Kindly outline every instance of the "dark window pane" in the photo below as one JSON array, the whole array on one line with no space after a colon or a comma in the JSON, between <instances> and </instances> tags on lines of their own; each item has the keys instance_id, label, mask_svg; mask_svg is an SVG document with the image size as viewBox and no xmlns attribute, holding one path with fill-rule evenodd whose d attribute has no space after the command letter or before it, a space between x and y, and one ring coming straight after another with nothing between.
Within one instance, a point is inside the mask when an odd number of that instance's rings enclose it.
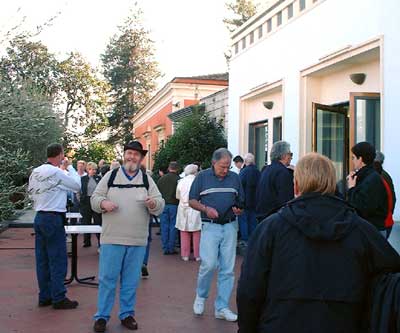
<instances>
[{"instance_id":1,"label":"dark window pane","mask_svg":"<svg viewBox=\"0 0 400 333\"><path fill-rule=\"evenodd\" d=\"M279 12L277 15L277 26L280 26L282 23L282 12Z\"/></svg>"},{"instance_id":2,"label":"dark window pane","mask_svg":"<svg viewBox=\"0 0 400 333\"><path fill-rule=\"evenodd\" d=\"M250 43L251 45L254 41L254 31L250 33Z\"/></svg>"},{"instance_id":3,"label":"dark window pane","mask_svg":"<svg viewBox=\"0 0 400 333\"><path fill-rule=\"evenodd\" d=\"M259 39L262 38L263 34L263 26L262 25L258 27L258 37Z\"/></svg>"},{"instance_id":4,"label":"dark window pane","mask_svg":"<svg viewBox=\"0 0 400 333\"><path fill-rule=\"evenodd\" d=\"M288 19L292 18L293 16L293 3L289 5L287 9L288 9Z\"/></svg>"},{"instance_id":5,"label":"dark window pane","mask_svg":"<svg viewBox=\"0 0 400 333\"><path fill-rule=\"evenodd\" d=\"M235 53L236 55L239 51L239 47L238 43L235 43L234 47L235 49Z\"/></svg>"},{"instance_id":6,"label":"dark window pane","mask_svg":"<svg viewBox=\"0 0 400 333\"><path fill-rule=\"evenodd\" d=\"M380 128L380 120L381 116L380 111L380 98L357 97L355 101L355 122L356 142L366 141L374 145L377 150L380 150L380 135L381 137Z\"/></svg>"},{"instance_id":7,"label":"dark window pane","mask_svg":"<svg viewBox=\"0 0 400 333\"><path fill-rule=\"evenodd\" d=\"M273 119L273 143L277 142L282 140L282 117L278 117Z\"/></svg>"},{"instance_id":8,"label":"dark window pane","mask_svg":"<svg viewBox=\"0 0 400 333\"><path fill-rule=\"evenodd\" d=\"M267 22L267 31L268 33L271 32L272 28L272 19L269 19Z\"/></svg>"},{"instance_id":9,"label":"dark window pane","mask_svg":"<svg viewBox=\"0 0 400 333\"><path fill-rule=\"evenodd\" d=\"M299 0L299 7L300 11L304 10L306 6L306 0Z\"/></svg>"},{"instance_id":10,"label":"dark window pane","mask_svg":"<svg viewBox=\"0 0 400 333\"><path fill-rule=\"evenodd\" d=\"M242 40L242 49L245 49L246 47L246 38L245 36Z\"/></svg>"}]
</instances>

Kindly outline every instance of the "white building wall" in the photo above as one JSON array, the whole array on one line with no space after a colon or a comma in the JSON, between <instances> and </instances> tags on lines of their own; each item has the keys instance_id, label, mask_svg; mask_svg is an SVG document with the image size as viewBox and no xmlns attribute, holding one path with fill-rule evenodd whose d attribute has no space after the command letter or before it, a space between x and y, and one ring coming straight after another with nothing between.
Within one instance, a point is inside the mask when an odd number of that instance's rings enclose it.
<instances>
[{"instance_id":1,"label":"white building wall","mask_svg":"<svg viewBox=\"0 0 400 333\"><path fill-rule=\"evenodd\" d=\"M398 194L400 191L400 133L397 129L400 123L400 99L397 95L400 90L400 22L399 18L400 0L321 0L319 5L283 26L264 40L256 43L232 58L230 65L229 116L228 146L234 155L239 154L239 99L253 88L261 84L283 79L284 112L283 117L283 138L291 143L295 158L298 158L300 139L300 71L319 62L322 57L350 45L355 46L377 37L384 35L384 46L381 54L383 67L381 75L383 132L382 149L386 154L385 167L393 177ZM398 205L396 217L400 217L400 205Z\"/></svg>"}]
</instances>

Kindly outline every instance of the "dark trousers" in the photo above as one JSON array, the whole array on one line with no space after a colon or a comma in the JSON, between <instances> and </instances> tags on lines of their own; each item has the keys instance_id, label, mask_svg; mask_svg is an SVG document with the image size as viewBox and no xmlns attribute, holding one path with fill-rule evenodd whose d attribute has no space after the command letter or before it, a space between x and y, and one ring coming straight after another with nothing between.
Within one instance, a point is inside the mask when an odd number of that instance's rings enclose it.
<instances>
[{"instance_id":1,"label":"dark trousers","mask_svg":"<svg viewBox=\"0 0 400 333\"><path fill-rule=\"evenodd\" d=\"M85 225L92 225L92 219L94 225L102 225L102 215L92 210L92 209L90 205L90 197L88 197L87 202L81 202L80 207L80 212L82 216L82 224ZM84 244L86 245L90 245L91 243L91 234L84 234ZM96 234L96 236L98 240L98 244L100 245L100 234Z\"/></svg>"},{"instance_id":2,"label":"dark trousers","mask_svg":"<svg viewBox=\"0 0 400 333\"><path fill-rule=\"evenodd\" d=\"M66 238L63 218L60 214L50 213L38 212L34 220L35 240L36 271L39 288L39 301L46 301L51 299L54 303L65 299L66 289L64 285L64 280L67 273L67 259Z\"/></svg>"},{"instance_id":3,"label":"dark trousers","mask_svg":"<svg viewBox=\"0 0 400 333\"><path fill-rule=\"evenodd\" d=\"M152 216L150 217L149 226L149 231L148 240L146 248L145 257L144 255L143 265L145 265L147 266L148 264L150 252L150 247L152 240Z\"/></svg>"}]
</instances>

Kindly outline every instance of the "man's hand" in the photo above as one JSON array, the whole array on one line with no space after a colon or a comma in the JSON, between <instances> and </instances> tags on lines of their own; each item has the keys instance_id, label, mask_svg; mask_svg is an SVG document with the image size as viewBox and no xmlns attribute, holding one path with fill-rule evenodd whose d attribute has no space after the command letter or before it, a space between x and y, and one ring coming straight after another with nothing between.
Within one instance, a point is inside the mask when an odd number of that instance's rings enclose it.
<instances>
[{"instance_id":1,"label":"man's hand","mask_svg":"<svg viewBox=\"0 0 400 333\"><path fill-rule=\"evenodd\" d=\"M118 209L118 205L114 203L111 201L107 200L103 200L101 203L101 208L107 212L112 212Z\"/></svg>"},{"instance_id":2,"label":"man's hand","mask_svg":"<svg viewBox=\"0 0 400 333\"><path fill-rule=\"evenodd\" d=\"M212 220L216 219L220 216L219 215L216 209L215 209L211 207L206 207L205 212L208 218Z\"/></svg>"},{"instance_id":3,"label":"man's hand","mask_svg":"<svg viewBox=\"0 0 400 333\"><path fill-rule=\"evenodd\" d=\"M70 162L68 158L69 157L64 157L64 160L63 158L62 163L65 168L66 170L70 164Z\"/></svg>"},{"instance_id":4,"label":"man's hand","mask_svg":"<svg viewBox=\"0 0 400 333\"><path fill-rule=\"evenodd\" d=\"M242 210L242 209L236 207L232 207L232 209L233 213L237 216L241 215L243 211Z\"/></svg>"},{"instance_id":5,"label":"man's hand","mask_svg":"<svg viewBox=\"0 0 400 333\"><path fill-rule=\"evenodd\" d=\"M156 204L155 200L149 197L145 200L145 204L147 208L151 210L156 208Z\"/></svg>"}]
</instances>

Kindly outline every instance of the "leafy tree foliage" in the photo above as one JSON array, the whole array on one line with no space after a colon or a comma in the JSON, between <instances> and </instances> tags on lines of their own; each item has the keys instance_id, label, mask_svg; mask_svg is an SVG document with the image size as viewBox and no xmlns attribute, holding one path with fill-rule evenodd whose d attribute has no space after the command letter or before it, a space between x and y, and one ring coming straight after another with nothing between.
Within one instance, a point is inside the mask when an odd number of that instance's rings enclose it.
<instances>
[{"instance_id":1,"label":"leafy tree foliage","mask_svg":"<svg viewBox=\"0 0 400 333\"><path fill-rule=\"evenodd\" d=\"M252 0L235 0L230 2L226 3L226 6L230 13L230 17L224 19L223 21L230 32L232 32L246 22L251 17L257 13L258 3L256 3Z\"/></svg>"},{"instance_id":2,"label":"leafy tree foliage","mask_svg":"<svg viewBox=\"0 0 400 333\"><path fill-rule=\"evenodd\" d=\"M192 115L187 117L180 123L175 132L161 149L155 153L155 158L154 171L167 168L170 161L176 161L182 166L195 162L200 162L203 168L208 168L211 164L211 160L212 154L216 149L227 146L223 126L211 119L205 114L196 110Z\"/></svg>"},{"instance_id":3,"label":"leafy tree foliage","mask_svg":"<svg viewBox=\"0 0 400 333\"><path fill-rule=\"evenodd\" d=\"M105 76L112 88L112 110L109 119L112 130L111 141L115 141L128 142L132 137L132 123L125 121L124 123L124 118L131 117L136 113L148 102L156 88L156 80L160 77L160 73L158 69L158 64L154 59L154 43L150 38L149 33L143 26L141 17L142 13L139 8L134 8L123 24L109 42L104 53L101 57Z\"/></svg>"},{"instance_id":4,"label":"leafy tree foliage","mask_svg":"<svg viewBox=\"0 0 400 333\"><path fill-rule=\"evenodd\" d=\"M111 144L103 142L92 142L88 146L84 146L77 150L74 156L74 160L84 160L88 162L92 161L96 163L102 159L109 162L116 158L116 153L114 148Z\"/></svg>"}]
</instances>

